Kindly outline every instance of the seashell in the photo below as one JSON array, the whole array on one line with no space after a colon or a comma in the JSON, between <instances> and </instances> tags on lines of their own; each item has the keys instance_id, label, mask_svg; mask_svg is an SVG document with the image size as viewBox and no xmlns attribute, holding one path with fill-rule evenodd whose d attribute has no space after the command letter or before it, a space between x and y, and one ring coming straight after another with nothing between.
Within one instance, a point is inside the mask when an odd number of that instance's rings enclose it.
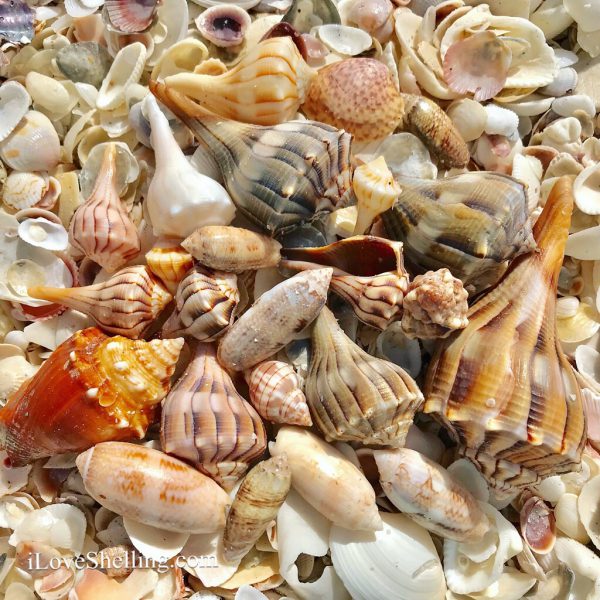
<instances>
[{"instance_id":1,"label":"seashell","mask_svg":"<svg viewBox=\"0 0 600 600\"><path fill-rule=\"evenodd\" d=\"M106 147L101 168L90 196L75 212L70 224L69 235L70 243L80 252L103 267L109 273L113 273L139 253L141 244L138 232L121 202L116 186L116 145L112 143Z\"/></svg>"},{"instance_id":2,"label":"seashell","mask_svg":"<svg viewBox=\"0 0 600 600\"><path fill-rule=\"evenodd\" d=\"M507 176L489 172L483 173L469 173L437 181L401 179L402 192L394 207L381 215L389 238L403 240L405 256L410 271L419 272L447 267L454 276L462 280L465 287L480 291L496 282L504 270L506 261L534 248L528 221L527 198L523 184Z\"/></svg>"},{"instance_id":3,"label":"seashell","mask_svg":"<svg viewBox=\"0 0 600 600\"><path fill-rule=\"evenodd\" d=\"M441 346L430 366L426 379L424 412L435 414L458 438L461 453L474 462L494 489L503 494L533 484L542 478L572 470L579 464L586 436L581 394L571 366L560 348L554 323L556 291L573 203L570 178L564 176L555 186L534 228L534 236L539 251L515 259L499 283L470 307L469 324Z\"/></svg>"},{"instance_id":4,"label":"seashell","mask_svg":"<svg viewBox=\"0 0 600 600\"><path fill-rule=\"evenodd\" d=\"M381 514L383 528L371 535L333 525L330 536L331 557L335 569L354 600L377 600L383 597L409 600L444 600L446 589L443 570L434 543L427 532L402 514ZM402 560L397 560L398 556L402 556ZM372 585L373 581L377 582L376 586Z\"/></svg>"},{"instance_id":5,"label":"seashell","mask_svg":"<svg viewBox=\"0 0 600 600\"><path fill-rule=\"evenodd\" d=\"M21 120L27 113L32 100L25 87L16 81L6 81L0 88L0 113L2 124L0 131L0 141L3 141L17 126Z\"/></svg>"},{"instance_id":6,"label":"seashell","mask_svg":"<svg viewBox=\"0 0 600 600\"><path fill-rule=\"evenodd\" d=\"M586 303L582 302L578 306L575 315L571 317L558 319L556 322L558 339L562 342L580 343L592 337L600 328L600 316L595 308Z\"/></svg>"},{"instance_id":7,"label":"seashell","mask_svg":"<svg viewBox=\"0 0 600 600\"><path fill-rule=\"evenodd\" d=\"M42 365L33 378L16 392L0 411L1 439L13 466L21 466L41 457L67 452L84 450L101 441L143 437L152 419L155 407L166 394L183 343L183 339L144 341L132 341L118 336L110 338L94 327L78 332L60 345Z\"/></svg>"},{"instance_id":8,"label":"seashell","mask_svg":"<svg viewBox=\"0 0 600 600\"><path fill-rule=\"evenodd\" d=\"M213 341L223 334L233 321L240 297L237 285L237 278L235 274L210 269L196 263L186 275L179 285L175 296L175 310L165 323L162 332L164 337L174 337L178 335L189 335L202 342Z\"/></svg>"},{"instance_id":9,"label":"seashell","mask_svg":"<svg viewBox=\"0 0 600 600\"><path fill-rule=\"evenodd\" d=\"M494 104L488 104L485 108L487 117L485 129L485 133L489 135L501 135L509 137L513 136L518 129L519 119L515 112Z\"/></svg>"},{"instance_id":10,"label":"seashell","mask_svg":"<svg viewBox=\"0 0 600 600\"><path fill-rule=\"evenodd\" d=\"M306 397L315 423L328 440L359 441L364 444L400 446L404 443L407 431L416 412L422 404L423 397L415 382L403 369L396 365L369 355L347 337L328 308L324 307L316 320L312 334L312 356L305 388Z\"/></svg>"},{"instance_id":11,"label":"seashell","mask_svg":"<svg viewBox=\"0 0 600 600\"><path fill-rule=\"evenodd\" d=\"M38 368L27 361L22 354L3 358L0 361L0 406L4 406L7 400L12 394L18 390L21 385L35 374Z\"/></svg>"},{"instance_id":12,"label":"seashell","mask_svg":"<svg viewBox=\"0 0 600 600\"><path fill-rule=\"evenodd\" d=\"M302 57L306 62L308 59L308 51L305 39L293 26L286 22L279 22L269 29L264 35L261 41L267 39L275 37L290 37L296 46Z\"/></svg>"},{"instance_id":13,"label":"seashell","mask_svg":"<svg viewBox=\"0 0 600 600\"><path fill-rule=\"evenodd\" d=\"M282 361L270 360L258 364L251 371L246 374L251 402L262 418L275 423L311 427L312 421L300 379L291 365Z\"/></svg>"},{"instance_id":14,"label":"seashell","mask_svg":"<svg viewBox=\"0 0 600 600\"><path fill-rule=\"evenodd\" d=\"M352 56L356 56L368 50L373 44L373 39L369 33L357 28L339 24L327 24L319 27L317 31L320 40L330 49L339 55Z\"/></svg>"},{"instance_id":15,"label":"seashell","mask_svg":"<svg viewBox=\"0 0 600 600\"><path fill-rule=\"evenodd\" d=\"M292 476L292 487L312 506L324 516L335 524L349 529L370 531L382 529L382 521L377 509L374 492L367 480L358 468L340 452L307 430L285 425L278 431L275 443L270 445L270 454L276 457L286 453Z\"/></svg>"},{"instance_id":16,"label":"seashell","mask_svg":"<svg viewBox=\"0 0 600 600\"><path fill-rule=\"evenodd\" d=\"M259 4L262 0L232 0L227 2L230 4L235 5L248 10L252 9ZM209 8L214 6L218 6L222 4L222 0L194 0L194 3L206 8Z\"/></svg>"},{"instance_id":17,"label":"seashell","mask_svg":"<svg viewBox=\"0 0 600 600\"><path fill-rule=\"evenodd\" d=\"M62 224L58 224L41 217L26 219L19 224L18 231L19 238L33 246L55 251L61 251L66 250L68 243L68 234Z\"/></svg>"},{"instance_id":18,"label":"seashell","mask_svg":"<svg viewBox=\"0 0 600 600\"><path fill-rule=\"evenodd\" d=\"M12 0L12 2L5 2L0 5L0 37L5 41L15 44L26 44L32 41L34 36L34 31L35 11L22 0Z\"/></svg>"},{"instance_id":19,"label":"seashell","mask_svg":"<svg viewBox=\"0 0 600 600\"><path fill-rule=\"evenodd\" d=\"M392 15L394 6L390 0L359 0L359 2L353 2L347 3L348 7L346 16L349 21L356 24L358 28L367 32L375 37L382 43L390 37L394 27ZM340 2L339 11L344 12Z\"/></svg>"},{"instance_id":20,"label":"seashell","mask_svg":"<svg viewBox=\"0 0 600 600\"><path fill-rule=\"evenodd\" d=\"M574 198L577 208L586 214L595 215L600 214L600 169L597 165L593 165L586 168L578 174L573 183L573 190Z\"/></svg>"},{"instance_id":21,"label":"seashell","mask_svg":"<svg viewBox=\"0 0 600 600\"><path fill-rule=\"evenodd\" d=\"M293 0L289 8L282 18L282 22L290 23L297 30L302 33L309 33L313 27L328 24L337 24L341 23L340 15L333 0Z\"/></svg>"},{"instance_id":22,"label":"seashell","mask_svg":"<svg viewBox=\"0 0 600 600\"><path fill-rule=\"evenodd\" d=\"M146 266L139 265L123 269L102 283L83 287L67 288L55 288L36 286L28 289L28 294L33 297L64 305L81 312L92 318L99 327L109 334L120 335L133 339L141 338L158 316L173 298Z\"/></svg>"},{"instance_id":23,"label":"seashell","mask_svg":"<svg viewBox=\"0 0 600 600\"><path fill-rule=\"evenodd\" d=\"M452 121L460 136L467 142L473 141L480 137L484 132L487 121L487 114L484 107L480 103L468 98L463 98L452 103L447 110L447 114Z\"/></svg>"},{"instance_id":24,"label":"seashell","mask_svg":"<svg viewBox=\"0 0 600 600\"><path fill-rule=\"evenodd\" d=\"M217 362L214 345L198 343L194 350L194 355L184 374L163 403L161 422L161 444L164 451L194 463L199 470L210 476L227 489L231 489L248 468L248 464L264 452L266 445L266 434L262 421L252 406L238 394L228 374Z\"/></svg>"},{"instance_id":25,"label":"seashell","mask_svg":"<svg viewBox=\"0 0 600 600\"><path fill-rule=\"evenodd\" d=\"M473 496L455 480L448 472L433 461L416 451L406 448L397 448L393 450L374 450L373 456L379 471L379 478L383 491L395 507L423 527L445 538L461 541L473 542L481 539L490 528L490 522Z\"/></svg>"},{"instance_id":26,"label":"seashell","mask_svg":"<svg viewBox=\"0 0 600 600\"><path fill-rule=\"evenodd\" d=\"M231 326L220 341L218 353L219 361L225 368L237 371L247 370L273 355L288 343L315 319L325 304L332 273L332 269L317 269L298 274L267 291Z\"/></svg>"},{"instance_id":27,"label":"seashell","mask_svg":"<svg viewBox=\"0 0 600 600\"><path fill-rule=\"evenodd\" d=\"M174 294L180 282L194 265L194 261L191 255L186 251L176 242L167 239L159 242L145 255L147 265L151 272L161 280L170 293Z\"/></svg>"},{"instance_id":28,"label":"seashell","mask_svg":"<svg viewBox=\"0 0 600 600\"><path fill-rule=\"evenodd\" d=\"M525 503L521 509L520 514L520 526L523 539L532 550L538 554L546 554L552 551L556 538L556 524L553 511L548 507L542 499L536 496L531 496Z\"/></svg>"},{"instance_id":29,"label":"seashell","mask_svg":"<svg viewBox=\"0 0 600 600\"><path fill-rule=\"evenodd\" d=\"M150 82L152 92L179 117L210 152L220 168L226 188L238 209L254 223L271 234L314 219L322 212L328 212L346 203L351 192L350 153L351 135L323 124L309 121L292 121L276 126L262 128L204 115L202 109L181 95L159 83ZM282 140L287 140L285 155L281 150Z\"/></svg>"},{"instance_id":30,"label":"seashell","mask_svg":"<svg viewBox=\"0 0 600 600\"><path fill-rule=\"evenodd\" d=\"M600 545L600 534L597 521L598 501L598 496L600 488L600 475L597 475L586 482L582 488L577 500L577 510L574 512L579 515L580 524L583 526L588 537L597 549ZM574 537L583 543L587 543L588 540L579 538L575 536Z\"/></svg>"},{"instance_id":31,"label":"seashell","mask_svg":"<svg viewBox=\"0 0 600 600\"><path fill-rule=\"evenodd\" d=\"M276 517L279 509L285 500L291 486L291 474L286 455L283 454L261 462L248 472L236 494L227 517L223 541L223 554L225 559L230 562L240 560L254 545L270 524Z\"/></svg>"},{"instance_id":32,"label":"seashell","mask_svg":"<svg viewBox=\"0 0 600 600\"><path fill-rule=\"evenodd\" d=\"M151 26L154 20L157 9L158 0L106 0L104 4L110 23L114 28L120 32L127 33L138 33L143 32Z\"/></svg>"},{"instance_id":33,"label":"seashell","mask_svg":"<svg viewBox=\"0 0 600 600\"><path fill-rule=\"evenodd\" d=\"M56 63L61 72L71 81L85 83L93 86L98 89L108 73L112 60L105 47L94 41L74 43L66 46L60 49L56 55Z\"/></svg>"},{"instance_id":34,"label":"seashell","mask_svg":"<svg viewBox=\"0 0 600 600\"><path fill-rule=\"evenodd\" d=\"M53 177L49 177L38 173L13 171L7 178L2 189L2 200L6 206L15 211L30 208L37 205L44 206L50 206L55 203L62 191L60 182Z\"/></svg>"},{"instance_id":35,"label":"seashell","mask_svg":"<svg viewBox=\"0 0 600 600\"><path fill-rule=\"evenodd\" d=\"M10 134L0 144L0 156L5 163L13 169L21 171L49 171L56 167L60 159L60 142L56 130L48 118L41 112L29 110Z\"/></svg>"},{"instance_id":36,"label":"seashell","mask_svg":"<svg viewBox=\"0 0 600 600\"><path fill-rule=\"evenodd\" d=\"M78 99L75 92L70 95L66 86L51 77L33 71L28 73L25 79L26 88L32 98L35 108L53 116L54 119L62 118L71 112L77 103Z\"/></svg>"},{"instance_id":37,"label":"seashell","mask_svg":"<svg viewBox=\"0 0 600 600\"><path fill-rule=\"evenodd\" d=\"M103 506L116 513L154 527L187 533L210 533L224 527L226 509L230 502L229 497L215 482L178 460L151 448L122 442L103 442L89 449L77 458L77 467L82 477L87 493Z\"/></svg>"},{"instance_id":38,"label":"seashell","mask_svg":"<svg viewBox=\"0 0 600 600\"><path fill-rule=\"evenodd\" d=\"M167 48L152 70L151 75L151 79L155 80L162 79L169 75L189 71L193 71L196 66L199 66L208 60L209 52L205 44L198 40L188 37Z\"/></svg>"},{"instance_id":39,"label":"seashell","mask_svg":"<svg viewBox=\"0 0 600 600\"><path fill-rule=\"evenodd\" d=\"M198 229L182 242L182 247L186 250L199 262L211 268L232 273L240 273L248 270L265 268L277 266L281 258L280 251L281 247L280 243L266 236L258 234L247 229L222 226L207 226Z\"/></svg>"},{"instance_id":40,"label":"seashell","mask_svg":"<svg viewBox=\"0 0 600 600\"><path fill-rule=\"evenodd\" d=\"M180 73L168 76L164 81L167 89L184 94L197 101L201 107L228 119L259 125L275 125L293 118L304 100L306 90L315 73L304 61L292 39L288 37L277 37L262 41L242 56L240 62L230 70L219 76L193 73Z\"/></svg>"},{"instance_id":41,"label":"seashell","mask_svg":"<svg viewBox=\"0 0 600 600\"><path fill-rule=\"evenodd\" d=\"M201 13L196 20L196 26L203 37L217 46L226 48L238 46L244 42L245 34L252 20L246 10L234 4L229 6L221 4L216 6L211 7Z\"/></svg>"},{"instance_id":42,"label":"seashell","mask_svg":"<svg viewBox=\"0 0 600 600\"><path fill-rule=\"evenodd\" d=\"M552 83L544 87L539 89L539 92L550 97L561 97L568 94L573 93L578 83L578 74L576 70L570 66L567 66L559 69L558 73Z\"/></svg>"}]
</instances>

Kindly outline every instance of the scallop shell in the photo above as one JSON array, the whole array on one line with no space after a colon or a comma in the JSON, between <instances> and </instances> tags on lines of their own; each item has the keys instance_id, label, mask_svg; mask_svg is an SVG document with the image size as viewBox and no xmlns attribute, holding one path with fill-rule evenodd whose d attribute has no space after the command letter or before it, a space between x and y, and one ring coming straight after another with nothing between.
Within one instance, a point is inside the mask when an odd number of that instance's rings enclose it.
<instances>
[{"instance_id":1,"label":"scallop shell","mask_svg":"<svg viewBox=\"0 0 600 600\"><path fill-rule=\"evenodd\" d=\"M556 538L556 523L553 512L545 503L542 499L536 496L531 496L522 507L520 513L520 523L522 536L527 545L538 554L546 554L552 551Z\"/></svg>"},{"instance_id":2,"label":"scallop shell","mask_svg":"<svg viewBox=\"0 0 600 600\"><path fill-rule=\"evenodd\" d=\"M161 280L170 293L175 293L180 282L194 265L193 257L176 242L168 240L165 240L156 244L145 256L147 265L150 270L155 275Z\"/></svg>"},{"instance_id":3,"label":"scallop shell","mask_svg":"<svg viewBox=\"0 0 600 600\"><path fill-rule=\"evenodd\" d=\"M183 343L182 339L147 342L130 340L118 336L110 338L94 327L75 334L59 346L43 364L32 379L21 387L0 411L0 437L13 465L21 466L41 457L68 452L84 450L101 441L143 437L154 414L155 407L166 394Z\"/></svg>"},{"instance_id":4,"label":"scallop shell","mask_svg":"<svg viewBox=\"0 0 600 600\"><path fill-rule=\"evenodd\" d=\"M27 114L31 102L31 98L23 85L16 81L6 81L0 88L0 116L2 124L0 131L0 141L2 141L15 129L23 117Z\"/></svg>"},{"instance_id":5,"label":"scallop shell","mask_svg":"<svg viewBox=\"0 0 600 600\"><path fill-rule=\"evenodd\" d=\"M239 46L243 43L246 32L251 23L251 19L246 10L234 4L229 6L221 4L217 6L211 7L201 13L195 22L198 29L204 38L211 42L218 47L223 47L227 48Z\"/></svg>"},{"instance_id":6,"label":"scallop shell","mask_svg":"<svg viewBox=\"0 0 600 600\"><path fill-rule=\"evenodd\" d=\"M586 168L576 177L573 186L574 199L577 206L583 213L593 215L600 215L600 192L598 191L600 186L600 169L597 164Z\"/></svg>"},{"instance_id":7,"label":"scallop shell","mask_svg":"<svg viewBox=\"0 0 600 600\"><path fill-rule=\"evenodd\" d=\"M25 209L40 205L52 207L61 193L61 185L57 179L38 173L13 171L7 178L2 189L2 200L9 209L16 211Z\"/></svg>"},{"instance_id":8,"label":"scallop shell","mask_svg":"<svg viewBox=\"0 0 600 600\"><path fill-rule=\"evenodd\" d=\"M148 29L153 23L157 8L158 0L106 0L104 4L110 23L116 30L126 33L139 33Z\"/></svg>"}]
</instances>

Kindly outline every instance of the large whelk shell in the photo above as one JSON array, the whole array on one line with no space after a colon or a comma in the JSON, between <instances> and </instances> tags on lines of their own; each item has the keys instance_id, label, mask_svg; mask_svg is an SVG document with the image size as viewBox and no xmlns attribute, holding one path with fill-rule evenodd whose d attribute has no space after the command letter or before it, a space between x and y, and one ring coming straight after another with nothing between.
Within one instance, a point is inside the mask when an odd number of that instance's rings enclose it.
<instances>
[{"instance_id":1,"label":"large whelk shell","mask_svg":"<svg viewBox=\"0 0 600 600\"><path fill-rule=\"evenodd\" d=\"M314 219L319 213L331 211L347 202L351 191L350 154L351 135L324 124L310 121L292 121L269 127L253 126L206 115L204 110L186 97L159 83L151 82L151 89L157 97L187 124L197 138L210 152L221 170L225 186L238 209L258 226L271 233Z\"/></svg>"},{"instance_id":2,"label":"large whelk shell","mask_svg":"<svg viewBox=\"0 0 600 600\"><path fill-rule=\"evenodd\" d=\"M223 541L224 557L231 562L241 559L256 542L276 516L280 506L284 502L291 485L291 475L286 455L283 454L261 462L248 473L237 492L227 517Z\"/></svg>"},{"instance_id":3,"label":"large whelk shell","mask_svg":"<svg viewBox=\"0 0 600 600\"><path fill-rule=\"evenodd\" d=\"M456 434L462 453L476 464L491 485L503 493L537 482L541 478L573 470L579 462L586 437L581 393L571 365L561 350L556 334L555 305L559 272L561 268L573 202L570 177L558 179L534 228L534 236L539 251L515 259L499 283L471 307L468 314L469 324L441 345L429 368L425 390L425 412L435 414Z\"/></svg>"},{"instance_id":4,"label":"large whelk shell","mask_svg":"<svg viewBox=\"0 0 600 600\"><path fill-rule=\"evenodd\" d=\"M210 533L224 527L226 507L230 502L229 497L216 483L179 460L147 447L119 442L106 442L97 445L77 457L77 465L88 493L103 506L116 513L148 525L171 531L190 533Z\"/></svg>"},{"instance_id":5,"label":"large whelk shell","mask_svg":"<svg viewBox=\"0 0 600 600\"><path fill-rule=\"evenodd\" d=\"M294 276L261 295L251 308L242 315L226 333L219 344L219 361L227 368L240 371L248 369L274 354L292 340L295 336L315 319L324 305L327 298L327 291L331 280L332 270L328 268L307 271Z\"/></svg>"},{"instance_id":6,"label":"large whelk shell","mask_svg":"<svg viewBox=\"0 0 600 600\"><path fill-rule=\"evenodd\" d=\"M261 419L252 406L238 394L228 374L217 362L215 348L210 344L198 343L195 348L194 357L183 375L163 403L161 427L161 443L164 451L194 463L199 469L230 489L248 468L248 463L262 454L266 446L266 435Z\"/></svg>"},{"instance_id":7,"label":"large whelk shell","mask_svg":"<svg viewBox=\"0 0 600 600\"><path fill-rule=\"evenodd\" d=\"M324 306L314 325L312 339L312 357L305 392L315 422L328 439L354 441L370 444L399 446L403 444L407 431L413 420L414 415L423 402L423 397L415 382L401 367L369 355L344 334L330 310Z\"/></svg>"},{"instance_id":8,"label":"large whelk shell","mask_svg":"<svg viewBox=\"0 0 600 600\"><path fill-rule=\"evenodd\" d=\"M294 117L304 99L306 89L315 72L305 63L296 46L290 37L277 37L262 41L242 57L236 66L221 75L211 75L192 73L179 73L165 77L165 84L168 88L187 95L195 100L203 107L228 119L259 125L273 125L287 121Z\"/></svg>"},{"instance_id":9,"label":"large whelk shell","mask_svg":"<svg viewBox=\"0 0 600 600\"><path fill-rule=\"evenodd\" d=\"M292 486L306 501L333 523L351 529L371 531L381 529L382 522L375 501L375 494L370 484L358 468L340 452L307 430L284 425L278 432L275 443L270 445L271 456L286 454L292 475Z\"/></svg>"},{"instance_id":10,"label":"large whelk shell","mask_svg":"<svg viewBox=\"0 0 600 600\"><path fill-rule=\"evenodd\" d=\"M394 207L382 215L386 231L391 238L403 241L407 265L414 273L446 267L469 288L479 291L495 283L504 271L508 260L535 247L528 220L527 197L523 184L508 176L489 172L483 173L469 173L446 179L432 181L401 179L402 192Z\"/></svg>"},{"instance_id":11,"label":"large whelk shell","mask_svg":"<svg viewBox=\"0 0 600 600\"><path fill-rule=\"evenodd\" d=\"M142 438L152 420L156 406L169 390L170 381L184 341L180 338L172 340L134 341L119 336L110 338L94 327L75 334L59 346L43 364L32 379L21 387L0 411L0 437L13 465L23 465L37 458L68 452L84 450L101 441L128 439L134 437Z\"/></svg>"},{"instance_id":12,"label":"large whelk shell","mask_svg":"<svg viewBox=\"0 0 600 600\"><path fill-rule=\"evenodd\" d=\"M263 362L254 367L246 376L248 383L251 402L261 416L265 419L274 423L307 426L311 426L312 422L300 379L290 364L280 361L271 360Z\"/></svg>"},{"instance_id":13,"label":"large whelk shell","mask_svg":"<svg viewBox=\"0 0 600 600\"><path fill-rule=\"evenodd\" d=\"M180 282L194 265L193 257L176 242L167 240L158 243L149 251L145 255L147 265L151 272L159 278L171 293L175 293Z\"/></svg>"},{"instance_id":14,"label":"large whelk shell","mask_svg":"<svg viewBox=\"0 0 600 600\"><path fill-rule=\"evenodd\" d=\"M237 283L237 278L235 274L209 269L197 263L188 273L178 286L175 296L175 310L163 326L163 335L170 337L181 335L189 335L200 341L208 342L217 339L231 324L240 298Z\"/></svg>"},{"instance_id":15,"label":"large whelk shell","mask_svg":"<svg viewBox=\"0 0 600 600\"><path fill-rule=\"evenodd\" d=\"M141 244L138 232L121 201L116 186L116 164L115 160L116 150L115 144L109 144L106 148L101 168L90 196L76 211L71 221L69 235L71 244L86 256L99 264L109 273L114 272L139 253Z\"/></svg>"},{"instance_id":16,"label":"large whelk shell","mask_svg":"<svg viewBox=\"0 0 600 600\"><path fill-rule=\"evenodd\" d=\"M6 81L0 88L0 117L2 124L0 130L0 141L2 141L15 129L21 120L27 113L31 103L31 99L25 87L16 81Z\"/></svg>"},{"instance_id":17,"label":"large whelk shell","mask_svg":"<svg viewBox=\"0 0 600 600\"><path fill-rule=\"evenodd\" d=\"M55 288L36 286L28 289L28 294L33 297L64 305L88 315L107 333L119 335L134 339L140 338L173 298L146 266L134 266L122 270L102 283L83 287L69 288Z\"/></svg>"},{"instance_id":18,"label":"large whelk shell","mask_svg":"<svg viewBox=\"0 0 600 600\"><path fill-rule=\"evenodd\" d=\"M476 541L481 539L491 526L473 495L464 488L443 468L418 452L407 448L398 448L393 450L375 450L373 454L379 473L380 482L386 495L397 508L425 528L445 538L461 541Z\"/></svg>"}]
</instances>

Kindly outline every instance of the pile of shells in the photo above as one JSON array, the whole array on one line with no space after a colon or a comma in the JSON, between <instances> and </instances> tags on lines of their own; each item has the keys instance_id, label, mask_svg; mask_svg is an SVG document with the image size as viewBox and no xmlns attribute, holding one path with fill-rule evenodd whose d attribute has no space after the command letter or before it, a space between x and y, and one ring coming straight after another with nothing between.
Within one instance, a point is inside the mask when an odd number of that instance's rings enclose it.
<instances>
[{"instance_id":1,"label":"pile of shells","mask_svg":"<svg viewBox=\"0 0 600 600\"><path fill-rule=\"evenodd\" d=\"M579 0L9 0L0 3L0 597L13 600L587 600L600 598L600 2Z\"/></svg>"}]
</instances>

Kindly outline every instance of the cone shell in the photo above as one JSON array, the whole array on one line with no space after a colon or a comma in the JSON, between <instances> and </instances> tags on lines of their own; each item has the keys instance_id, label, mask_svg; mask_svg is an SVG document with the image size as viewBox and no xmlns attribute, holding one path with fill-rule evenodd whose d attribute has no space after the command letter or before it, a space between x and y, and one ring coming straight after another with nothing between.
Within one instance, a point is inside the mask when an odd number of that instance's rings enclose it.
<instances>
[{"instance_id":1,"label":"cone shell","mask_svg":"<svg viewBox=\"0 0 600 600\"><path fill-rule=\"evenodd\" d=\"M90 197L76 211L70 223L69 236L70 243L79 251L112 274L139 253L141 246L139 235L125 208L122 204L117 190L116 167L116 146L110 143L106 148L102 164Z\"/></svg>"},{"instance_id":2,"label":"cone shell","mask_svg":"<svg viewBox=\"0 0 600 600\"><path fill-rule=\"evenodd\" d=\"M586 437L582 398L572 367L560 348L555 327L555 308L558 280L573 207L572 184L567 176L556 182L533 232L539 251L518 257L498 284L471 306L468 315L469 323L465 329L452 335L440 346L429 367L425 390L425 412L436 415L456 436L462 453L474 463L500 495L534 483L545 477L574 470L579 464Z\"/></svg>"},{"instance_id":3,"label":"cone shell","mask_svg":"<svg viewBox=\"0 0 600 600\"><path fill-rule=\"evenodd\" d=\"M423 402L423 397L415 382L401 367L368 354L345 335L330 310L325 306L314 324L312 338L312 357L305 390L307 400L316 424L328 440L357 441L366 444L402 446L415 414Z\"/></svg>"},{"instance_id":4,"label":"cone shell","mask_svg":"<svg viewBox=\"0 0 600 600\"><path fill-rule=\"evenodd\" d=\"M150 270L155 275L161 280L170 293L174 294L180 282L193 266L194 262L192 256L177 243L166 241L152 248L145 256L147 265Z\"/></svg>"},{"instance_id":5,"label":"cone shell","mask_svg":"<svg viewBox=\"0 0 600 600\"><path fill-rule=\"evenodd\" d=\"M280 361L273 360L263 362L254 367L246 376L248 384L251 402L261 416L265 419L274 423L305 426L311 426L312 422L300 379L290 364Z\"/></svg>"},{"instance_id":6,"label":"cone shell","mask_svg":"<svg viewBox=\"0 0 600 600\"><path fill-rule=\"evenodd\" d=\"M153 419L155 407L169 391L170 383L183 343L183 339L143 341L134 341L118 336L110 338L96 328L88 328L75 334L59 346L42 365L33 378L23 384L0 411L0 440L14 466L22 466L38 458L69 452L84 450L102 441L142 438Z\"/></svg>"},{"instance_id":7,"label":"cone shell","mask_svg":"<svg viewBox=\"0 0 600 600\"><path fill-rule=\"evenodd\" d=\"M74 288L53 288L38 286L28 288L28 294L33 297L64 305L84 313L91 317L101 329L108 333L119 335L134 339L139 339L173 298L146 266L139 265L124 269L100 284Z\"/></svg>"},{"instance_id":8,"label":"cone shell","mask_svg":"<svg viewBox=\"0 0 600 600\"><path fill-rule=\"evenodd\" d=\"M104 507L122 516L163 530L187 533L212 533L224 528L226 509L230 502L228 494L213 481L182 462L159 451L147 447L121 442L107 442L96 445L77 457L77 465L87 492Z\"/></svg>"},{"instance_id":9,"label":"cone shell","mask_svg":"<svg viewBox=\"0 0 600 600\"><path fill-rule=\"evenodd\" d=\"M252 547L275 518L291 487L291 474L286 454L283 454L261 462L249 471L236 494L227 518L223 540L224 558L231 562L241 559Z\"/></svg>"},{"instance_id":10,"label":"cone shell","mask_svg":"<svg viewBox=\"0 0 600 600\"><path fill-rule=\"evenodd\" d=\"M237 121L259 125L273 125L287 121L294 117L304 99L306 90L315 73L304 61L296 45L290 37L277 37L261 41L248 52L244 54L234 67L221 75L210 75L185 72L167 76L164 83L169 88L193 98L203 107L223 117Z\"/></svg>"},{"instance_id":11,"label":"cone shell","mask_svg":"<svg viewBox=\"0 0 600 600\"><path fill-rule=\"evenodd\" d=\"M199 470L210 476L227 489L231 489L235 483L246 471L250 462L261 455L266 447L266 433L261 419L252 406L238 394L228 374L217 362L214 345L197 343L193 358L185 372L163 403L161 426L161 442L163 450L195 464Z\"/></svg>"}]
</instances>

